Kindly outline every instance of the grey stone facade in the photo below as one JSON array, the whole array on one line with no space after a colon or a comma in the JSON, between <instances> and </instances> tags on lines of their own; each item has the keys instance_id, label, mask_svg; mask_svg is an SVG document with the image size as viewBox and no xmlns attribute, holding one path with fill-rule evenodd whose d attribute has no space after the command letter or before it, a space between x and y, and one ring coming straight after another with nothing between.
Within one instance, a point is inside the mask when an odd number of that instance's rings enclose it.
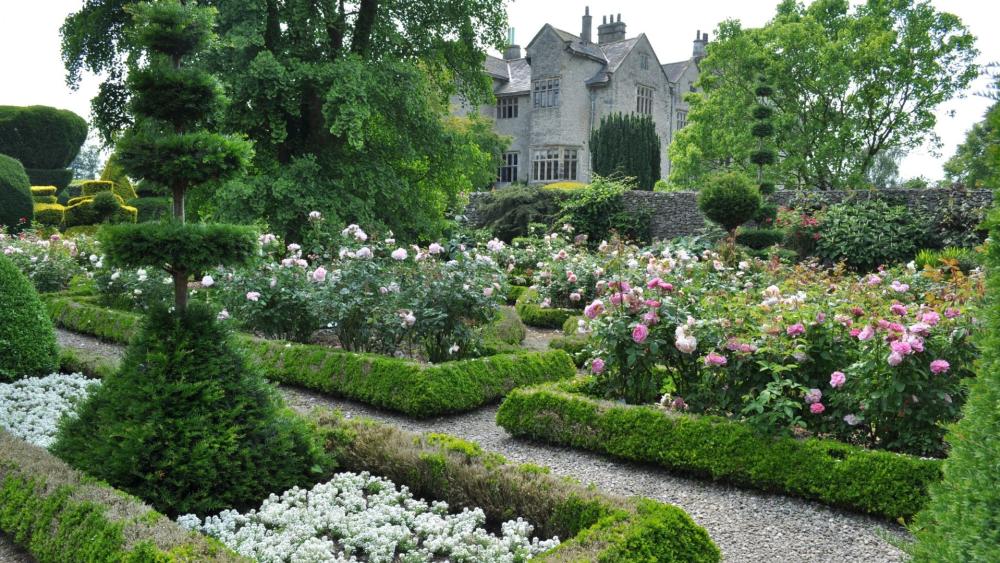
<instances>
[{"instance_id":1,"label":"grey stone facade","mask_svg":"<svg viewBox=\"0 0 1000 563\"><path fill-rule=\"evenodd\" d=\"M677 237L698 234L703 228L706 220L697 207L697 192L672 192L668 193L641 191L631 191L624 195L627 208L636 211L644 210L649 212L651 234L654 239L667 240ZM953 199L960 200L975 206L988 207L993 203L993 192L989 190L979 190L959 191L947 189L887 189L867 192L831 191L812 191L807 194L827 204L839 203L847 199L884 198L905 204L910 209L933 210ZM804 192L793 190L779 190L769 197L770 201L782 206L788 206ZM488 192L471 194L466 216L473 225L480 225L475 209L477 202L488 196Z\"/></svg>"},{"instance_id":2,"label":"grey stone facade","mask_svg":"<svg viewBox=\"0 0 1000 563\"><path fill-rule=\"evenodd\" d=\"M580 36L546 25L528 43L523 58L518 45L511 45L504 54L504 60L488 56L485 70L493 79L496 106L470 107L460 99L452 99L452 112L459 115L477 112L494 120L496 132L511 139L507 159L517 158L516 172L508 168L507 177L499 177L501 185L515 181L527 183L545 183L565 180L587 182L591 179L589 144L590 134L603 117L615 113L649 113L655 123L661 146L661 177L666 178L670 170L667 149L675 131L685 123L687 108L683 95L691 91L698 76L697 61L704 56L707 34L697 33L691 57L684 61L662 64L644 33L627 39L626 26L620 16L604 17L597 29L597 43L592 41L591 17L588 8L583 18ZM544 87L558 79L558 101L546 104ZM554 163L533 165L537 158L556 156ZM511 109L512 104L516 106L516 117Z\"/></svg>"}]
</instances>

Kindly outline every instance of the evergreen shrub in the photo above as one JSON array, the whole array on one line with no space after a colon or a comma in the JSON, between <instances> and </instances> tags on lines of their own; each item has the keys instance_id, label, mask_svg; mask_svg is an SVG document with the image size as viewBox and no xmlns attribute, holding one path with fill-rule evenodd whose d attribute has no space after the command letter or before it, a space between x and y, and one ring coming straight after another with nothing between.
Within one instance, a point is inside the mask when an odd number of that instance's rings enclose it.
<instances>
[{"instance_id":1,"label":"evergreen shrub","mask_svg":"<svg viewBox=\"0 0 1000 563\"><path fill-rule=\"evenodd\" d=\"M761 205L762 201L759 191L749 178L743 174L735 172L714 174L709 178L707 184L698 194L698 207L708 219L720 225L723 229L732 232L739 226L753 218Z\"/></svg>"},{"instance_id":2,"label":"evergreen shrub","mask_svg":"<svg viewBox=\"0 0 1000 563\"><path fill-rule=\"evenodd\" d=\"M10 232L16 232L29 226L33 218L33 202L30 188L31 184L20 162L10 157L0 154L0 229L5 228Z\"/></svg>"},{"instance_id":3,"label":"evergreen shrub","mask_svg":"<svg viewBox=\"0 0 1000 563\"><path fill-rule=\"evenodd\" d=\"M33 285L8 257L0 255L0 382L8 381L25 376L43 376L52 373L58 365L58 352L52 323Z\"/></svg>"},{"instance_id":4,"label":"evergreen shrub","mask_svg":"<svg viewBox=\"0 0 1000 563\"><path fill-rule=\"evenodd\" d=\"M781 243L784 239L785 235L784 231L780 229L770 228L745 228L739 230L736 236L736 243L757 250L761 250Z\"/></svg>"},{"instance_id":5,"label":"evergreen shrub","mask_svg":"<svg viewBox=\"0 0 1000 563\"><path fill-rule=\"evenodd\" d=\"M46 106L0 106L0 154L6 154L18 160L28 169L66 169L76 157L87 136L88 126L84 119L71 111L58 109ZM61 185L60 183L39 181L35 178L33 185Z\"/></svg>"},{"instance_id":6,"label":"evergreen shrub","mask_svg":"<svg viewBox=\"0 0 1000 563\"><path fill-rule=\"evenodd\" d=\"M61 227L64 221L65 211L65 207L60 204L52 202L53 203L35 203L34 207L35 221L44 225L54 227Z\"/></svg>"}]
</instances>

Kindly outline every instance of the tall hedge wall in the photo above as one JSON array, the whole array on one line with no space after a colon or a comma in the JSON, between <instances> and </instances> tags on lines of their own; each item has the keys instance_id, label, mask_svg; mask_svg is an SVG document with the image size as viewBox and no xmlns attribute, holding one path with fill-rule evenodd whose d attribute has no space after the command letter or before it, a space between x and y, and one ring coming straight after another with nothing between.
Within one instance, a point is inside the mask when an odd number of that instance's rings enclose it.
<instances>
[{"instance_id":1,"label":"tall hedge wall","mask_svg":"<svg viewBox=\"0 0 1000 563\"><path fill-rule=\"evenodd\" d=\"M87 136L88 126L84 119L71 111L45 106L0 106L0 153L8 155L19 160L27 169L65 169L76 157ZM56 185L49 182L34 182L38 185Z\"/></svg>"},{"instance_id":2,"label":"tall hedge wall","mask_svg":"<svg viewBox=\"0 0 1000 563\"><path fill-rule=\"evenodd\" d=\"M6 227L9 232L15 232L29 225L34 216L31 184L21 163L12 157L0 153L0 228Z\"/></svg>"}]
</instances>

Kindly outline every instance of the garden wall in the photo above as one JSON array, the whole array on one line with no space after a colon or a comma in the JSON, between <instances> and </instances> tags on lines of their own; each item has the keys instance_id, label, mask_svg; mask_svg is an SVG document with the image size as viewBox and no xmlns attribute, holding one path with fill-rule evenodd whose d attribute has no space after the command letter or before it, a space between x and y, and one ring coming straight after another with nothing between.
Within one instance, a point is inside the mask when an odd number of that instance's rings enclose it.
<instances>
[{"instance_id":1,"label":"garden wall","mask_svg":"<svg viewBox=\"0 0 1000 563\"><path fill-rule=\"evenodd\" d=\"M676 237L696 234L704 227L704 218L697 206L697 192L665 192L631 191L625 194L626 206L634 210L647 209L651 211L651 236L655 239L670 239ZM977 190L959 191L948 189L887 189L876 191L819 191L779 190L768 198L780 206L787 206L796 196L807 193L829 204L840 202L850 197L861 198L885 198L904 203L911 209L933 209L953 198L977 206L990 206L994 197L991 190ZM470 203L465 212L471 224L480 226L480 218L476 211L477 203L487 196L489 192L470 193Z\"/></svg>"}]
</instances>

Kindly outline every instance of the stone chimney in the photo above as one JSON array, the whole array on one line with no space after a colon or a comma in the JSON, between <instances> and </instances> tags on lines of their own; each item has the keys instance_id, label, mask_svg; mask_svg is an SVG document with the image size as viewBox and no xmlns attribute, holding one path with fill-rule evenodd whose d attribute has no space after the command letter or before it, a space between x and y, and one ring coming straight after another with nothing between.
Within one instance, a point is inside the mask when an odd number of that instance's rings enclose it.
<instances>
[{"instance_id":1,"label":"stone chimney","mask_svg":"<svg viewBox=\"0 0 1000 563\"><path fill-rule=\"evenodd\" d=\"M598 43L601 44L624 40L626 37L626 25L621 20L621 14L618 14L616 21L614 15L603 18L603 23L598 28Z\"/></svg>"},{"instance_id":2,"label":"stone chimney","mask_svg":"<svg viewBox=\"0 0 1000 563\"><path fill-rule=\"evenodd\" d=\"M514 28L508 28L508 45L503 54L504 60L512 60L521 58L521 49L519 45L515 44L515 39Z\"/></svg>"},{"instance_id":3,"label":"stone chimney","mask_svg":"<svg viewBox=\"0 0 1000 563\"><path fill-rule=\"evenodd\" d=\"M581 38L584 43L592 43L592 18L589 12L589 5L585 9L585 13L582 18L582 23Z\"/></svg>"},{"instance_id":4,"label":"stone chimney","mask_svg":"<svg viewBox=\"0 0 1000 563\"><path fill-rule=\"evenodd\" d=\"M692 57L697 63L706 56L706 46L708 42L708 32L702 34L700 30L698 30L693 44L693 53Z\"/></svg>"}]
</instances>

